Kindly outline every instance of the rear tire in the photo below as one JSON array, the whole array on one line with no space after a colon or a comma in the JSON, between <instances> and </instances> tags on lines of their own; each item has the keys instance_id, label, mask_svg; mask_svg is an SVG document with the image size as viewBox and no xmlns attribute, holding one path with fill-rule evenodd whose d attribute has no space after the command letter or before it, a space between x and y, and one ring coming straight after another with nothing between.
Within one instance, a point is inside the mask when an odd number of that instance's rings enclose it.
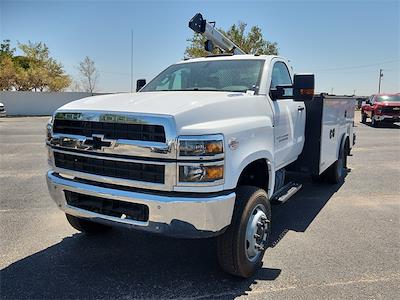
<instances>
[{"instance_id":1,"label":"rear tire","mask_svg":"<svg viewBox=\"0 0 400 300\"><path fill-rule=\"evenodd\" d=\"M71 226L75 228L77 230L84 233L91 234L96 234L104 232L110 229L111 229L111 227L101 224L97 223L81 218L66 214L66 217Z\"/></svg>"},{"instance_id":2,"label":"rear tire","mask_svg":"<svg viewBox=\"0 0 400 300\"><path fill-rule=\"evenodd\" d=\"M221 268L228 273L238 277L247 278L253 275L262 265L262 259L264 255L271 229L271 206L267 195L265 191L256 187L250 186L240 186L237 190L237 195L231 224L228 228L222 235L218 237L218 258Z\"/></svg>"},{"instance_id":3,"label":"rear tire","mask_svg":"<svg viewBox=\"0 0 400 300\"><path fill-rule=\"evenodd\" d=\"M327 181L333 184L338 184L343 182L347 174L347 153L348 155L347 143L345 142L341 147L339 151L339 157L337 161L332 165L329 167L324 177L328 180Z\"/></svg>"}]
</instances>

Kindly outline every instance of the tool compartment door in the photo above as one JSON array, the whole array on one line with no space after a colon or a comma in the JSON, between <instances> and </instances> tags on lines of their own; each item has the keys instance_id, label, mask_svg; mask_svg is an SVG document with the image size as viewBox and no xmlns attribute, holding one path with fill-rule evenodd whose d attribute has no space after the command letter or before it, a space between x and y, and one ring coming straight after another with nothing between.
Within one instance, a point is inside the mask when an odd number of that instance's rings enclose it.
<instances>
[{"instance_id":1,"label":"tool compartment door","mask_svg":"<svg viewBox=\"0 0 400 300\"><path fill-rule=\"evenodd\" d=\"M340 100L329 98L323 98L322 118L321 129L320 161L319 168L319 175L324 171L336 161L338 157L338 152L340 141L339 130L341 105Z\"/></svg>"}]
</instances>

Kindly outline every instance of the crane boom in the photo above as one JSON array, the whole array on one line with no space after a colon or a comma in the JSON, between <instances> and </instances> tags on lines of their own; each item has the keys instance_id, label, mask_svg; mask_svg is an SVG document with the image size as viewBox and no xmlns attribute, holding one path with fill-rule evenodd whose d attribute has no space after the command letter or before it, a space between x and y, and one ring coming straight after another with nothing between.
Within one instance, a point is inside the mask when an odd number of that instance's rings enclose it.
<instances>
[{"instance_id":1,"label":"crane boom","mask_svg":"<svg viewBox=\"0 0 400 300\"><path fill-rule=\"evenodd\" d=\"M247 54L241 49L232 41L215 28L215 27L204 19L201 13L197 13L189 22L189 27L195 32L200 34L204 36L207 40L205 44L205 50L211 52L214 47L218 47L223 51L235 54Z\"/></svg>"}]
</instances>

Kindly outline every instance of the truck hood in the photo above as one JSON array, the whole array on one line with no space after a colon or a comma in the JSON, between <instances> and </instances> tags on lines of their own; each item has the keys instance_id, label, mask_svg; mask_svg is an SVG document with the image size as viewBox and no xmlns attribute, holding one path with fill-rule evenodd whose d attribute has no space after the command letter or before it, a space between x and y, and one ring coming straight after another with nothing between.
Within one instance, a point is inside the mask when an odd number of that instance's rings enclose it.
<instances>
[{"instance_id":1,"label":"truck hood","mask_svg":"<svg viewBox=\"0 0 400 300\"><path fill-rule=\"evenodd\" d=\"M197 91L170 91L168 92L148 92L101 95L84 98L76 101L71 102L61 107L60 110L81 111L96 111L119 112L142 113L169 115L174 116L189 110L206 105L225 100L234 96L246 95L242 93Z\"/></svg>"},{"instance_id":2,"label":"truck hood","mask_svg":"<svg viewBox=\"0 0 400 300\"><path fill-rule=\"evenodd\" d=\"M132 94L122 94L102 95L85 98L67 104L60 108L59 111L72 111L76 112L89 111L95 111L131 113L172 116L174 120L177 135L203 134L228 133L228 131L243 130L245 124L252 124L252 122L259 122L263 126L267 125L272 126L272 121L265 118L272 115L271 109L266 100L265 96L250 95L250 93L230 92L186 91L172 92L143 92Z\"/></svg>"}]
</instances>

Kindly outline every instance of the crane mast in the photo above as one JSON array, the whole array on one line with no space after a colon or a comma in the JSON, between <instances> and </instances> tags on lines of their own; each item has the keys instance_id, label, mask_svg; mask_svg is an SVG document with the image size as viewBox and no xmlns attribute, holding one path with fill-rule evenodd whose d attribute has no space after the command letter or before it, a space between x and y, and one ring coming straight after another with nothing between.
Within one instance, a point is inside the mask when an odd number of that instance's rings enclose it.
<instances>
[{"instance_id":1,"label":"crane mast","mask_svg":"<svg viewBox=\"0 0 400 300\"><path fill-rule=\"evenodd\" d=\"M216 47L220 49L224 52L227 52L235 54L246 54L246 52L241 49L232 41L215 28L215 24L206 21L201 14L202 13L197 13L189 22L189 27L195 32L200 34L206 38L207 40L205 44L205 51L211 52Z\"/></svg>"}]
</instances>

